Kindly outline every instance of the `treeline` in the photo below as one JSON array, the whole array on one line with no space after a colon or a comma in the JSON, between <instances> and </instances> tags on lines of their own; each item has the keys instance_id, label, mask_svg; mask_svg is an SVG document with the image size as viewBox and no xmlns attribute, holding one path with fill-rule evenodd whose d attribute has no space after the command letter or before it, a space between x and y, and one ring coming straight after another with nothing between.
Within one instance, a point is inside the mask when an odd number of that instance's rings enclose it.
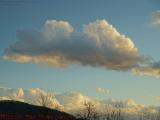
<instances>
[{"instance_id":1,"label":"treeline","mask_svg":"<svg viewBox=\"0 0 160 120\"><path fill-rule=\"evenodd\" d=\"M144 108L144 109L134 113L125 111L124 110L126 107L124 103L122 102L117 102L113 105L107 104L104 106L103 111L98 110L95 103L90 101L84 101L83 108L84 109L79 109L79 110L72 113L78 120L160 120L160 109L157 109L157 111L151 110L153 111L149 111L148 108ZM60 111L64 111L64 108L63 108L57 104L53 101L54 95L48 93L46 94L40 94L37 100L37 102L40 106L51 107Z\"/></svg>"},{"instance_id":2,"label":"treeline","mask_svg":"<svg viewBox=\"0 0 160 120\"><path fill-rule=\"evenodd\" d=\"M92 102L84 102L84 109L81 110L76 112L75 114L74 112L74 115L77 119L82 120L160 120L160 110L156 111L148 111L147 108L142 111L141 111L134 113L128 113L123 111L123 103L120 103L122 102L116 104L116 105L111 107L110 105L106 105L104 111L99 111L96 109L96 105Z\"/></svg>"}]
</instances>

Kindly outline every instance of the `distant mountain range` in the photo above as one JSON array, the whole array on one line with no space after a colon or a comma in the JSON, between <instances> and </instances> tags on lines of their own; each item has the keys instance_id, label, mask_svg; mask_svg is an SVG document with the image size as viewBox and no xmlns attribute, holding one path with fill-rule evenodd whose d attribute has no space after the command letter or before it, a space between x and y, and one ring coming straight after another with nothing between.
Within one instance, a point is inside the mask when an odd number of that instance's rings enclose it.
<instances>
[{"instance_id":1,"label":"distant mountain range","mask_svg":"<svg viewBox=\"0 0 160 120\"><path fill-rule=\"evenodd\" d=\"M64 112L61 112L57 110L51 109L44 107L37 106L22 102L10 100L3 100L1 101L0 102L0 120L76 120L76 118L71 115L68 114Z\"/></svg>"}]
</instances>

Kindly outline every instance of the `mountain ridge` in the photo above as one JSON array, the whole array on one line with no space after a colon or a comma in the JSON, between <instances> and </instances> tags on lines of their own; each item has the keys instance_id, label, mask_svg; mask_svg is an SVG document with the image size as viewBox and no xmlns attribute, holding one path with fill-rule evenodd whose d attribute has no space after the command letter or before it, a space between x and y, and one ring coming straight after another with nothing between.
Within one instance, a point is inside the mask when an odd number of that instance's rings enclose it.
<instances>
[{"instance_id":1,"label":"mountain ridge","mask_svg":"<svg viewBox=\"0 0 160 120\"><path fill-rule=\"evenodd\" d=\"M67 113L53 109L45 107L33 105L24 102L9 100L1 100L0 103L0 119L11 120L42 120L65 120L75 120L77 119L73 116Z\"/></svg>"}]
</instances>

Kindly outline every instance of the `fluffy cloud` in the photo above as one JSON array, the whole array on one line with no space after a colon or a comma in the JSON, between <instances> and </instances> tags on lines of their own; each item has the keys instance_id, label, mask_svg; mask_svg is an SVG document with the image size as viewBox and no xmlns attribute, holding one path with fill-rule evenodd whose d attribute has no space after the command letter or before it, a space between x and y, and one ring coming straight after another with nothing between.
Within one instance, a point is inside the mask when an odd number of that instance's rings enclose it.
<instances>
[{"instance_id":1,"label":"fluffy cloud","mask_svg":"<svg viewBox=\"0 0 160 120\"><path fill-rule=\"evenodd\" d=\"M38 88L31 89L29 90L25 90L21 88L14 89L10 88L0 87L0 100L16 100L26 102L32 104L38 105L40 104L36 101L38 101L39 97L41 94L45 95L48 93ZM62 108L63 108L60 104L55 98L51 98L50 101L51 101L55 104L61 107ZM53 107L55 106L51 106L49 107Z\"/></svg>"},{"instance_id":2,"label":"fluffy cloud","mask_svg":"<svg viewBox=\"0 0 160 120\"><path fill-rule=\"evenodd\" d=\"M23 30L17 31L17 41L5 49L3 58L7 60L23 63L31 62L37 64L45 63L54 66L61 67L65 67L71 64L76 64L86 66L84 65L89 65L95 67L103 67L108 69L125 71L126 70L130 70L134 73L138 75L144 75L151 76L160 77L160 62L156 62L150 57L141 54L135 46L132 40L124 35L118 32L116 28L115 28L105 20L98 20L91 22L84 26L82 32L77 32L67 21L47 20L40 30ZM160 11L156 11L153 16L153 23L158 25Z\"/></svg>"},{"instance_id":3,"label":"fluffy cloud","mask_svg":"<svg viewBox=\"0 0 160 120\"><path fill-rule=\"evenodd\" d=\"M85 24L82 32L77 32L67 21L47 20L43 26L41 30L25 30L17 31L17 42L11 45L9 48L5 49L4 55L4 59L18 62L23 63L30 62L38 64L39 63L46 63L54 66L63 67L71 64L88 65L96 67L104 67L108 69L121 70L128 70L134 67L138 66L145 61L143 56L139 53L132 40L124 35L119 33L116 29L105 20L97 20L86 25Z\"/></svg>"},{"instance_id":4,"label":"fluffy cloud","mask_svg":"<svg viewBox=\"0 0 160 120\"><path fill-rule=\"evenodd\" d=\"M160 10L158 10L154 12L152 16L152 21L151 21L153 26L160 26Z\"/></svg>"},{"instance_id":5,"label":"fluffy cloud","mask_svg":"<svg viewBox=\"0 0 160 120\"><path fill-rule=\"evenodd\" d=\"M76 92L65 92L63 93L55 94L56 99L60 102L61 105L63 105L66 111L71 111L69 112L74 111L75 111L84 107L84 102L87 101L92 101L89 97L85 96L80 93Z\"/></svg>"},{"instance_id":6,"label":"fluffy cloud","mask_svg":"<svg viewBox=\"0 0 160 120\"><path fill-rule=\"evenodd\" d=\"M102 93L109 94L110 92L110 90L105 88L98 87L97 90L97 92Z\"/></svg>"}]
</instances>

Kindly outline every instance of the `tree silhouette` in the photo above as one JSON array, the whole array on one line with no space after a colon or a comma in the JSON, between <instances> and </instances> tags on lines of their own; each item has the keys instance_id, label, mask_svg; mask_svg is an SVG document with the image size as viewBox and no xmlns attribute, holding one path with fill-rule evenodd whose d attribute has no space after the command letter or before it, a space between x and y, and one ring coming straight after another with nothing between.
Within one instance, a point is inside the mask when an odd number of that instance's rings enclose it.
<instances>
[{"instance_id":1,"label":"tree silhouette","mask_svg":"<svg viewBox=\"0 0 160 120\"><path fill-rule=\"evenodd\" d=\"M98 115L96 111L95 104L92 102L90 101L86 102L88 101L84 101L84 109L81 111L76 115L79 119L88 120L97 120L98 119Z\"/></svg>"}]
</instances>

